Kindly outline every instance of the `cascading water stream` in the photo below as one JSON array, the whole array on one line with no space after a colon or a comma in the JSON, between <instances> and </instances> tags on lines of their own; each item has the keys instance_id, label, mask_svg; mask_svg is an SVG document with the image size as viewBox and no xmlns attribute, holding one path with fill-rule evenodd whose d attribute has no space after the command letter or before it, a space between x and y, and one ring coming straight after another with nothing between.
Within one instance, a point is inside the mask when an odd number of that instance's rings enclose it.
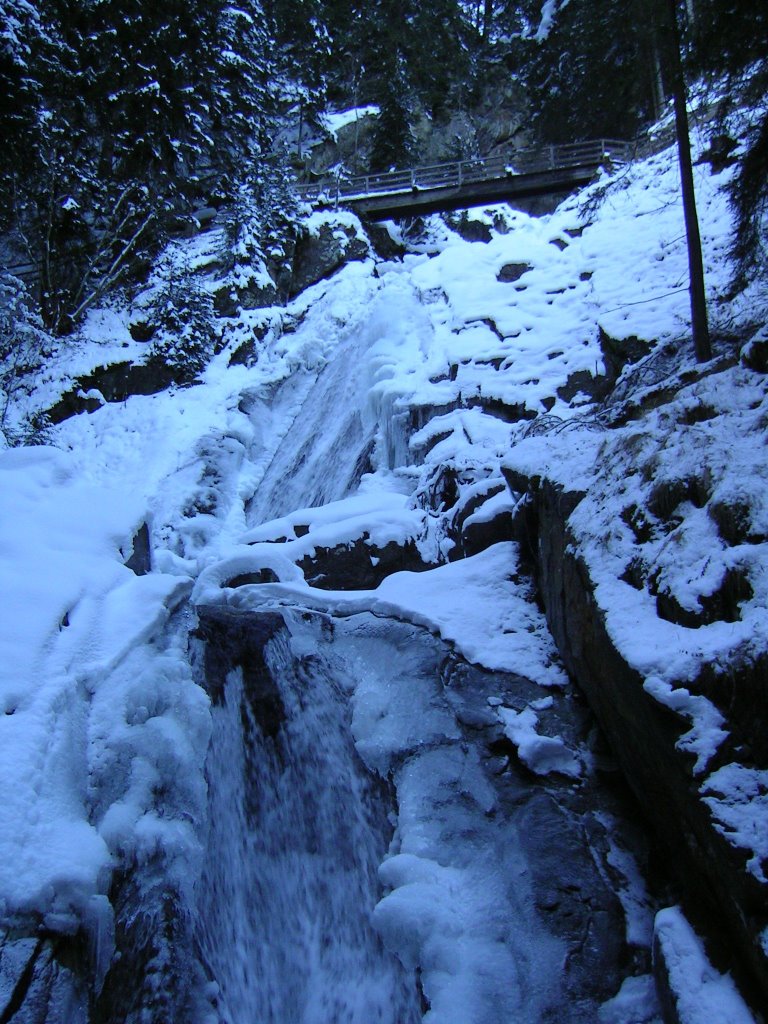
<instances>
[{"instance_id":1,"label":"cascading water stream","mask_svg":"<svg viewBox=\"0 0 768 1024\"><path fill-rule=\"evenodd\" d=\"M370 922L373 910L382 893L377 871L386 854L393 829L388 788L363 765L352 740L348 696L332 671L324 671L316 652L296 658L288 632L281 628L269 638L246 639L247 654L231 658L217 682L205 681L214 696L213 731L206 768L209 791L209 833L198 907L198 942L206 973L219 986L215 1002L219 1019L229 1024L410 1024L421 1019L419 989L414 976L382 944ZM322 370L298 369L270 400L268 416L284 430L246 512L253 525L303 507L320 505L348 495L371 465L378 424L368 401L372 377L370 354L378 333L364 321L339 332L338 344ZM260 634L267 627L253 621L235 628ZM215 629L208 646L217 643Z\"/></svg>"},{"instance_id":2,"label":"cascading water stream","mask_svg":"<svg viewBox=\"0 0 768 1024\"><path fill-rule=\"evenodd\" d=\"M292 425L283 438L248 509L248 521L254 525L302 507L318 506L346 495L368 468L376 425L368 421L366 402L368 368L364 356L367 340L354 337L340 345L333 358L306 387Z\"/></svg>"},{"instance_id":3,"label":"cascading water stream","mask_svg":"<svg viewBox=\"0 0 768 1024\"><path fill-rule=\"evenodd\" d=\"M583 823L587 780L535 778L521 766L501 727L496 707L553 709L554 745L567 727L574 750L586 733L577 709L521 675L498 676L470 668L425 630L386 617L383 611L327 621L265 588L237 595L237 583L232 594L199 607L205 685L212 699L213 732L206 765L209 799L205 862L197 890L195 946L208 985L206 1024L416 1024L429 1004L429 1019L450 1024L548 1024L553 1021L592 1024L600 1004L617 990L625 957L619 903L596 860L599 842L609 849L601 822ZM393 390L371 386L385 380L402 322L387 326L382 308L368 322L349 325L320 373L303 368L253 410L281 427L246 513L251 526L348 496L368 468L391 469L407 463L407 420ZM396 829L390 792L380 778L390 778L398 793ZM412 330L422 330L417 300L411 294Z\"/></svg>"},{"instance_id":4,"label":"cascading water stream","mask_svg":"<svg viewBox=\"0 0 768 1024\"><path fill-rule=\"evenodd\" d=\"M384 949L369 920L380 892L376 871L385 854L392 828L387 817L386 794L358 757L350 733L347 697L314 657L295 657L287 631L282 629L265 644L263 663L230 670L213 713L213 734L207 768L211 797L209 842L201 890L199 944L207 972L216 980L218 1018L228 1024L406 1024L420 1020L418 993L414 978Z\"/></svg>"}]
</instances>

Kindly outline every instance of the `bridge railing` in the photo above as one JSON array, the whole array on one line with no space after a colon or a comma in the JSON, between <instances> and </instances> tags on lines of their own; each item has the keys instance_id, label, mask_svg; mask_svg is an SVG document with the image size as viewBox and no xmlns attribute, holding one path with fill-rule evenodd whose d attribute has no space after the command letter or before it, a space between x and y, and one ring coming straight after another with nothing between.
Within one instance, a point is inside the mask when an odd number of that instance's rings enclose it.
<instances>
[{"instance_id":1,"label":"bridge railing","mask_svg":"<svg viewBox=\"0 0 768 1024\"><path fill-rule=\"evenodd\" d=\"M317 182L298 186L301 197L309 203L333 203L343 199L348 201L378 194L393 194L444 187L460 187L467 184L532 173L605 163L614 165L627 162L632 157L632 144L618 140L601 139L592 141L517 151L509 157L501 156L477 158L417 167L407 170L383 172L349 177L328 177Z\"/></svg>"}]
</instances>

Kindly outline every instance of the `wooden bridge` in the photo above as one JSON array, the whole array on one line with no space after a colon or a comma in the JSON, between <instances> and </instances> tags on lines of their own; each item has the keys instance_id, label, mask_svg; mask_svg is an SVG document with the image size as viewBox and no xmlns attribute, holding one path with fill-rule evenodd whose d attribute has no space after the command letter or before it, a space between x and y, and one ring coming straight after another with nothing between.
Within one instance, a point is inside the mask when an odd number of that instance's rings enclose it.
<instances>
[{"instance_id":1,"label":"wooden bridge","mask_svg":"<svg viewBox=\"0 0 768 1024\"><path fill-rule=\"evenodd\" d=\"M354 177L328 177L315 183L300 185L299 192L304 200L320 208L346 206L371 219L388 219L461 209L483 204L565 192L590 182L601 166L615 166L628 162L633 154L632 144L617 140L602 139L593 141L518 151L508 158L501 156L478 158L418 167L408 170L363 175Z\"/></svg>"}]
</instances>

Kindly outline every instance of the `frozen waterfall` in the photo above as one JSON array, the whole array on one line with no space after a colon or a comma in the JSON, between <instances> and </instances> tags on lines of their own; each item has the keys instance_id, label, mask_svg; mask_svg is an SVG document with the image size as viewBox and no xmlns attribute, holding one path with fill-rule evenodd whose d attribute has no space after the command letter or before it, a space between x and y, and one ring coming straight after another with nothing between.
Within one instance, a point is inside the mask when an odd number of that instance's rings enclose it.
<instances>
[{"instance_id":1,"label":"frozen waterfall","mask_svg":"<svg viewBox=\"0 0 768 1024\"><path fill-rule=\"evenodd\" d=\"M232 1024L407 1024L420 1020L418 991L414 976L384 949L370 919L379 895L378 868L385 855L392 830L388 788L365 769L352 740L347 696L316 655L297 656L284 627L266 639L263 621L249 627L266 641L262 653L250 647L242 665L226 671L221 691L215 695L213 734L207 768L210 797L210 830L198 910L199 940L203 962L218 987L216 1002L220 1020Z\"/></svg>"}]
</instances>

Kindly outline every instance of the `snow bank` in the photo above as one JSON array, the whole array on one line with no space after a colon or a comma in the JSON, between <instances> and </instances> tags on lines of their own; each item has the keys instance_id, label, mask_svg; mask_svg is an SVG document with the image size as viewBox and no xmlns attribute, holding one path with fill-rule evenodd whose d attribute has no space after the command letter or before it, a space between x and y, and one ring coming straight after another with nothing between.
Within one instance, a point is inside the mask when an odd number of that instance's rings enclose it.
<instances>
[{"instance_id":1,"label":"snow bank","mask_svg":"<svg viewBox=\"0 0 768 1024\"><path fill-rule=\"evenodd\" d=\"M666 975L673 1004L680 1024L754 1024L754 1019L738 992L730 976L720 974L709 962L702 943L678 907L671 907L658 912L655 924L655 940L657 952Z\"/></svg>"}]
</instances>

